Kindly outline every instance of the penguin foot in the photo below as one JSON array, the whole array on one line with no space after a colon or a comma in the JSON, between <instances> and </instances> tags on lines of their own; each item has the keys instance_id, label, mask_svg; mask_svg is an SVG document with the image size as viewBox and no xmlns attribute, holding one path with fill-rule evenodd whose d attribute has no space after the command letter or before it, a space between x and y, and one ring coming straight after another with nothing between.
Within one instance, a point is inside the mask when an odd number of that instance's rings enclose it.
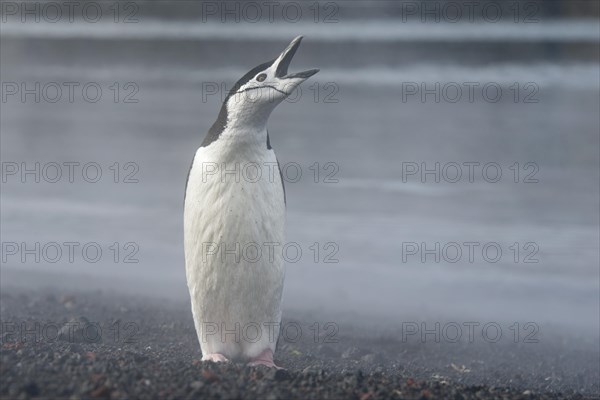
<instances>
[{"instance_id":1,"label":"penguin foot","mask_svg":"<svg viewBox=\"0 0 600 400\"><path fill-rule=\"evenodd\" d=\"M218 362L228 362L229 360L223 355L219 353L213 353L204 355L203 356L201 360L204 361L209 361L217 363Z\"/></svg>"},{"instance_id":2,"label":"penguin foot","mask_svg":"<svg viewBox=\"0 0 600 400\"><path fill-rule=\"evenodd\" d=\"M266 349L260 353L257 357L254 358L246 365L252 367L262 365L271 368L282 369L284 368L279 367L274 363L273 358L273 351L270 349Z\"/></svg>"}]
</instances>

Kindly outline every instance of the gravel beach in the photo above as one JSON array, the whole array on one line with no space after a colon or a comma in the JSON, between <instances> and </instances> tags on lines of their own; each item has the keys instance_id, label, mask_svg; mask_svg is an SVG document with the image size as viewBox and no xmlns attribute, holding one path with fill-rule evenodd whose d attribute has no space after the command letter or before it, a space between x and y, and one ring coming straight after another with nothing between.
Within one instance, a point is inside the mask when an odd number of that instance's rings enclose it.
<instances>
[{"instance_id":1,"label":"gravel beach","mask_svg":"<svg viewBox=\"0 0 600 400\"><path fill-rule=\"evenodd\" d=\"M88 292L4 288L1 295L2 333L0 375L0 396L4 399L53 398L106 398L115 399L138 398L175 399L183 398L358 399L394 398L399 399L521 399L598 398L598 353L575 350L564 341L541 340L534 345L526 343L506 344L451 343L402 340L390 326L377 325L363 326L356 322L335 323L313 318L305 313L285 313L283 326L294 327L280 338L275 359L286 370L272 370L262 367L201 362L201 355L188 305L182 302L96 291Z\"/></svg>"}]
</instances>

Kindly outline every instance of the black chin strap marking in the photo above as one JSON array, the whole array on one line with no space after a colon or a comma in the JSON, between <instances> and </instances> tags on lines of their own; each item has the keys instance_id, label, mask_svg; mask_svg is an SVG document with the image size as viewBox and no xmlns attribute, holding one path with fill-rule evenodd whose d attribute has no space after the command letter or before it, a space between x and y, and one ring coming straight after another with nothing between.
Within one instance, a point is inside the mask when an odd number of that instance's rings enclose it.
<instances>
[{"instance_id":1,"label":"black chin strap marking","mask_svg":"<svg viewBox=\"0 0 600 400\"><path fill-rule=\"evenodd\" d=\"M278 89L273 86L269 85L263 85L265 86L261 86L250 88L245 89L240 91L234 92L234 94L239 94L243 93L247 91L259 89L264 88L271 88L287 96L289 94L285 92Z\"/></svg>"}]
</instances>

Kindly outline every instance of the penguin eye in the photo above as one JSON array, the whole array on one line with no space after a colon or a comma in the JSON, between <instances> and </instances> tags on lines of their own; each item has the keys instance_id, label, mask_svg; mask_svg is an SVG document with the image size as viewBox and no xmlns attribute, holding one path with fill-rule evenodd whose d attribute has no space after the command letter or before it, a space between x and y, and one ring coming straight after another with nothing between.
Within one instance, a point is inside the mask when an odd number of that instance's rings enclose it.
<instances>
[{"instance_id":1,"label":"penguin eye","mask_svg":"<svg viewBox=\"0 0 600 400\"><path fill-rule=\"evenodd\" d=\"M259 74L256 78L256 79L258 82L262 82L266 79L267 75L263 73Z\"/></svg>"}]
</instances>

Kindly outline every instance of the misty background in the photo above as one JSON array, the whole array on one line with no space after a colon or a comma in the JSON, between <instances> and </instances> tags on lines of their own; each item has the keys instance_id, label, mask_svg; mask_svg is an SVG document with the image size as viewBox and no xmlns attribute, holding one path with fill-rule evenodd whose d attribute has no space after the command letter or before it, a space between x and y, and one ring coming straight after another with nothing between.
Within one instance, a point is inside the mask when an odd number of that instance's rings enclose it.
<instances>
[{"instance_id":1,"label":"misty background","mask_svg":"<svg viewBox=\"0 0 600 400\"><path fill-rule=\"evenodd\" d=\"M293 168L287 176L287 238L304 251L297 261L287 263L284 309L320 313L331 319L396 322L421 320L498 322L504 324L535 322L542 336L562 332L593 339L588 350L598 354L600 285L599 264L599 4L594 1L513 2L506 4L475 2L472 19L463 7L460 16L444 2L282 2L270 15L266 7L235 9L237 3L175 1L97 2L84 12L76 7L73 21L48 9L30 15L2 0L2 22L0 26L2 99L0 117L2 172L2 285L41 286L52 285L81 290L109 290L186 300L182 234L183 195L187 172L195 151L215 119L226 92L249 69L276 56L299 33L305 36L289 71L318 68L322 71L305 83L296 97L281 104L272 114L268 131L281 164L299 165L303 176L296 182ZM26 254L22 246L77 242L74 259L69 261L66 248L56 262ZM464 254L456 263L407 250L424 243L427 249L458 242ZM80 250L87 243L99 244L103 255L95 262L87 261ZM503 254L493 262L481 255L486 243L498 244ZM433 169L438 162L441 176L409 174L415 166ZM95 184L96 168L83 178L82 166L95 162L103 174ZM495 169L483 178L482 165L500 166L501 178L493 184ZM471 263L464 242L479 242ZM479 163L471 183L464 163ZM453 184L454 165L461 165L463 177ZM31 170L39 162L39 173L21 175L23 164ZM62 165L62 176L56 183L52 163ZM65 163L75 163L72 183ZM435 93L422 97L423 84ZM468 84L477 84L470 100ZM423 11L433 4L433 15Z\"/></svg>"}]
</instances>

